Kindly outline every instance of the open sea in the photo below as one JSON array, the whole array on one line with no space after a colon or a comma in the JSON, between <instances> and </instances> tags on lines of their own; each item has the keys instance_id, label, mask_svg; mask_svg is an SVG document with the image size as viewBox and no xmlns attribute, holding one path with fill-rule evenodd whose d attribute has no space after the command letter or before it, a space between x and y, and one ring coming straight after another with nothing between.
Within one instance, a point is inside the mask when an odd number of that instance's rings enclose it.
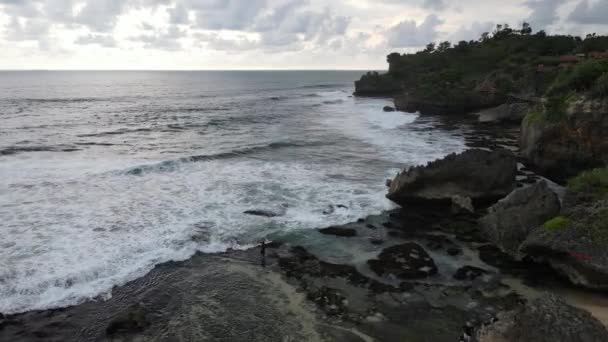
<instances>
[{"instance_id":1,"label":"open sea","mask_svg":"<svg viewBox=\"0 0 608 342\"><path fill-rule=\"evenodd\" d=\"M431 117L420 118L417 113L383 112L383 106L393 104L389 99L355 98L353 83L363 71L245 71L165 72L21 71L0 73L0 313L11 313L68 306L93 298L110 296L112 287L143 276L159 263L187 259L197 252L210 253L252 246L265 237L278 238L296 231L347 223L394 207L385 197L385 181L401 168L422 163L465 149L464 137L438 128ZM277 216L261 217L243 213L249 210L264 210Z\"/></svg>"}]
</instances>

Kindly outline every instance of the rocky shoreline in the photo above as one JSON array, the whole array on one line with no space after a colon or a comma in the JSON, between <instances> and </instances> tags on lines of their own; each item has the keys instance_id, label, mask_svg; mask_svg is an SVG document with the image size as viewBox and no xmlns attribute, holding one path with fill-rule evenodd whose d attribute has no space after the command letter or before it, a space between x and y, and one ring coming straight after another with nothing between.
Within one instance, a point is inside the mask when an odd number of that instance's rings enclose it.
<instances>
[{"instance_id":1,"label":"rocky shoreline","mask_svg":"<svg viewBox=\"0 0 608 342\"><path fill-rule=\"evenodd\" d=\"M518 235L503 236L495 229L509 227L509 210L519 213L531 212L528 227L537 226L558 211L547 182L525 168L509 150L517 151L518 131L517 127L477 124L474 119L444 119L442 125L455 128L472 124L476 129L465 137L468 146L477 150L407 171L391 181L389 194L401 204L401 208L342 226L299 232L266 246L266 257L262 260L260 248L212 255L198 254L186 261L161 264L146 276L114 289L110 299L91 301L72 307L0 317L0 340L15 341L169 341L174 339L209 341L440 341L476 340L483 341L571 341L568 336L580 336L581 328L587 335L581 341L608 341L607 321L600 323L587 312L551 295L540 294L573 287L570 282L577 273L563 271L563 256L557 259L537 254L532 259L518 256L521 245L538 252L531 229L518 230ZM598 301L607 300L605 292L586 292ZM563 327L561 335L552 334L550 325L557 322ZM551 321L543 320L541 314L547 310L556 315ZM468 171L463 174L448 172L456 168ZM579 266L590 266L572 256ZM578 329L567 324L576 320ZM528 315L527 322L515 318Z\"/></svg>"}]
</instances>

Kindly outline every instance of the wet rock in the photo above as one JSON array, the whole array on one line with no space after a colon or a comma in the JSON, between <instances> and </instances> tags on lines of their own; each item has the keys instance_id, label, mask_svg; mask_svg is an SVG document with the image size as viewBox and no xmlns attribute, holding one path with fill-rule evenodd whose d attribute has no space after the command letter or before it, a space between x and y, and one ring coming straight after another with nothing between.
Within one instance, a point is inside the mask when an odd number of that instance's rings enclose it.
<instances>
[{"instance_id":1,"label":"wet rock","mask_svg":"<svg viewBox=\"0 0 608 342\"><path fill-rule=\"evenodd\" d=\"M462 254L462 249L458 247L450 247L452 248L448 248L446 252L447 252L448 255L452 256L456 256Z\"/></svg>"},{"instance_id":2,"label":"wet rock","mask_svg":"<svg viewBox=\"0 0 608 342\"><path fill-rule=\"evenodd\" d=\"M243 213L245 214L255 216L267 217L269 218L281 216L282 214L280 213L268 210L248 210Z\"/></svg>"},{"instance_id":3,"label":"wet rock","mask_svg":"<svg viewBox=\"0 0 608 342\"><path fill-rule=\"evenodd\" d=\"M522 123L522 132L520 138L520 145L521 155L528 160L529 164L541 174L555 181L564 181L583 170L604 165L608 162L608 111L608 104L604 101L587 99L582 97L571 102L564 118L559 122L548 120L541 115L526 117Z\"/></svg>"},{"instance_id":4,"label":"wet rock","mask_svg":"<svg viewBox=\"0 0 608 342\"><path fill-rule=\"evenodd\" d=\"M530 257L537 262L549 264L559 273L567 277L572 283L582 286L595 289L608 289L608 199L586 203L582 203L566 209L561 216L534 230L521 245L521 252Z\"/></svg>"},{"instance_id":5,"label":"wet rock","mask_svg":"<svg viewBox=\"0 0 608 342\"><path fill-rule=\"evenodd\" d=\"M368 283L369 279L360 273L355 267L348 265L342 265L325 262L320 260L315 256L307 251L304 247L297 246L290 249L289 256L279 257L279 265L285 272L288 276L300 279L306 275L317 277L340 277L349 280L351 283L360 285Z\"/></svg>"},{"instance_id":6,"label":"wet rock","mask_svg":"<svg viewBox=\"0 0 608 342\"><path fill-rule=\"evenodd\" d=\"M515 190L511 194L488 209L488 214L480 220L483 233L488 239L513 256L518 258L518 251L521 244L533 230L537 228L545 222L558 214L560 210L560 202L558 197L554 192L550 190L546 182L543 181L531 186Z\"/></svg>"},{"instance_id":7,"label":"wet rock","mask_svg":"<svg viewBox=\"0 0 608 342\"><path fill-rule=\"evenodd\" d=\"M432 162L424 166L413 167L398 174L392 182L387 198L403 206L413 202L428 201L440 201L450 203L453 196L470 197L473 201L484 202L494 201L509 194L515 188L517 168L516 160L513 154L506 150L498 150L490 152L473 148L460 154L451 154L443 159Z\"/></svg>"},{"instance_id":8,"label":"wet rock","mask_svg":"<svg viewBox=\"0 0 608 342\"><path fill-rule=\"evenodd\" d=\"M317 304L327 315L332 316L343 314L346 310L347 302L345 297L339 290L331 288L324 286L317 289L308 289L307 294L307 298Z\"/></svg>"},{"instance_id":9,"label":"wet rock","mask_svg":"<svg viewBox=\"0 0 608 342\"><path fill-rule=\"evenodd\" d=\"M133 305L124 312L110 322L106 329L106 335L111 336L123 334L129 334L141 332L150 324L147 319L147 311L140 305Z\"/></svg>"},{"instance_id":10,"label":"wet rock","mask_svg":"<svg viewBox=\"0 0 608 342\"><path fill-rule=\"evenodd\" d=\"M383 106L383 111L386 112L394 112L395 110L396 109L390 106L385 106L384 108Z\"/></svg>"},{"instance_id":11,"label":"wet rock","mask_svg":"<svg viewBox=\"0 0 608 342\"><path fill-rule=\"evenodd\" d=\"M475 210L473 206L471 198L457 195L453 196L452 195L451 201L452 205L452 209L451 209L453 214L468 213L474 213Z\"/></svg>"},{"instance_id":12,"label":"wet rock","mask_svg":"<svg viewBox=\"0 0 608 342\"><path fill-rule=\"evenodd\" d=\"M352 237L357 236L357 230L350 228L334 227L330 227L328 228L321 229L318 231L322 234L327 235L332 235L342 237Z\"/></svg>"},{"instance_id":13,"label":"wet rock","mask_svg":"<svg viewBox=\"0 0 608 342\"><path fill-rule=\"evenodd\" d=\"M433 275L437 273L437 268L433 260L422 247L414 243L408 243L400 245L394 246L384 249L379 255L377 260L368 260L368 264L373 271L380 276L386 276L393 275L401 279L409 279L424 278Z\"/></svg>"},{"instance_id":14,"label":"wet rock","mask_svg":"<svg viewBox=\"0 0 608 342\"><path fill-rule=\"evenodd\" d=\"M469 280L471 281L489 272L487 272L487 271L477 267L471 266L464 266L459 269L456 272L453 276L454 279L463 281L465 280Z\"/></svg>"},{"instance_id":15,"label":"wet rock","mask_svg":"<svg viewBox=\"0 0 608 342\"><path fill-rule=\"evenodd\" d=\"M370 229L375 230L378 228L376 227L372 224L366 224L366 228Z\"/></svg>"},{"instance_id":16,"label":"wet rock","mask_svg":"<svg viewBox=\"0 0 608 342\"><path fill-rule=\"evenodd\" d=\"M386 187L389 187L390 188L392 181L392 179L386 179L385 183Z\"/></svg>"},{"instance_id":17,"label":"wet rock","mask_svg":"<svg viewBox=\"0 0 608 342\"><path fill-rule=\"evenodd\" d=\"M499 106L483 110L477 113L479 122L488 123L509 122L518 124L522 122L523 119L526 115L530 108L530 105L526 103L509 103L507 104L503 104Z\"/></svg>"},{"instance_id":18,"label":"wet rock","mask_svg":"<svg viewBox=\"0 0 608 342\"><path fill-rule=\"evenodd\" d=\"M374 245L382 245L384 242L384 240L380 239L370 239L370 242Z\"/></svg>"},{"instance_id":19,"label":"wet rock","mask_svg":"<svg viewBox=\"0 0 608 342\"><path fill-rule=\"evenodd\" d=\"M493 324L481 327L477 332L473 340L480 342L569 342L573 341L590 342L608 341L608 332L603 325L586 311L568 305L561 299L551 295L547 295L533 301L520 308L510 312L500 314Z\"/></svg>"}]
</instances>

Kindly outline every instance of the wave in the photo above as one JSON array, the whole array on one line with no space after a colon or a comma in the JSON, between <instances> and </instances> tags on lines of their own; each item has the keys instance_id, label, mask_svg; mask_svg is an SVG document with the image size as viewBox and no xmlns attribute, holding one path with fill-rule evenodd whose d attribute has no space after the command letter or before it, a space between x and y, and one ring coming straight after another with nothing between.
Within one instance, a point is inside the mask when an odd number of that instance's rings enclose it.
<instances>
[{"instance_id":1,"label":"wave","mask_svg":"<svg viewBox=\"0 0 608 342\"><path fill-rule=\"evenodd\" d=\"M75 136L80 137L101 137L111 135L118 135L131 133L144 132L150 132L153 130L149 128L139 128L137 129L121 129L114 131L109 131L97 133L81 134Z\"/></svg>"},{"instance_id":2,"label":"wave","mask_svg":"<svg viewBox=\"0 0 608 342\"><path fill-rule=\"evenodd\" d=\"M295 88L296 89L309 89L322 88L326 89L335 88L339 88L344 87L344 84L317 84L315 85L308 85Z\"/></svg>"},{"instance_id":3,"label":"wave","mask_svg":"<svg viewBox=\"0 0 608 342\"><path fill-rule=\"evenodd\" d=\"M156 172L172 172L178 170L181 165L185 164L208 161L241 157L263 152L271 151L279 149L288 148L313 147L326 145L326 143L320 142L277 142L261 146L251 147L232 151L206 155L197 155L185 157L173 160L169 160L158 163L134 167L122 172L127 175L141 176L147 173Z\"/></svg>"},{"instance_id":4,"label":"wave","mask_svg":"<svg viewBox=\"0 0 608 342\"><path fill-rule=\"evenodd\" d=\"M81 149L70 146L11 146L0 150L0 155L6 156L9 155L13 155L21 153L34 152L71 152L80 151Z\"/></svg>"}]
</instances>

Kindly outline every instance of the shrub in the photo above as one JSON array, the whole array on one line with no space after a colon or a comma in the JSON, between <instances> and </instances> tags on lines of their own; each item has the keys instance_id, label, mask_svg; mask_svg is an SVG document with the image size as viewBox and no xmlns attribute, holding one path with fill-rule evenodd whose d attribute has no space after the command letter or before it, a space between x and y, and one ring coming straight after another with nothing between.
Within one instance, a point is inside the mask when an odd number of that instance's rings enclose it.
<instances>
[{"instance_id":1,"label":"shrub","mask_svg":"<svg viewBox=\"0 0 608 342\"><path fill-rule=\"evenodd\" d=\"M568 183L568 190L579 193L587 193L598 199L606 197L608 194L608 168L599 168L584 172L573 178Z\"/></svg>"},{"instance_id":2,"label":"shrub","mask_svg":"<svg viewBox=\"0 0 608 342\"><path fill-rule=\"evenodd\" d=\"M543 116L542 112L537 109L528 112L524 119L524 123L526 126L530 124L531 123L541 121L544 119L544 114Z\"/></svg>"},{"instance_id":3,"label":"shrub","mask_svg":"<svg viewBox=\"0 0 608 342\"><path fill-rule=\"evenodd\" d=\"M549 97L546 103L545 113L545 117L550 121L554 122L558 122L566 118L568 106L568 104L575 94L569 93L565 95L558 95Z\"/></svg>"},{"instance_id":4,"label":"shrub","mask_svg":"<svg viewBox=\"0 0 608 342\"><path fill-rule=\"evenodd\" d=\"M558 216L548 221L543 224L543 228L550 231L556 231L561 229L569 225L570 221L568 218L562 216Z\"/></svg>"},{"instance_id":5,"label":"shrub","mask_svg":"<svg viewBox=\"0 0 608 342\"><path fill-rule=\"evenodd\" d=\"M604 98L608 98L608 71L603 74L597 79L593 87L592 91L592 95L597 98L603 99Z\"/></svg>"},{"instance_id":6,"label":"shrub","mask_svg":"<svg viewBox=\"0 0 608 342\"><path fill-rule=\"evenodd\" d=\"M570 70L565 70L561 72L555 81L548 90L547 95L552 96L559 95L572 90L581 91L590 90L598 78L605 73L608 72L608 61L587 61L576 66Z\"/></svg>"}]
</instances>

